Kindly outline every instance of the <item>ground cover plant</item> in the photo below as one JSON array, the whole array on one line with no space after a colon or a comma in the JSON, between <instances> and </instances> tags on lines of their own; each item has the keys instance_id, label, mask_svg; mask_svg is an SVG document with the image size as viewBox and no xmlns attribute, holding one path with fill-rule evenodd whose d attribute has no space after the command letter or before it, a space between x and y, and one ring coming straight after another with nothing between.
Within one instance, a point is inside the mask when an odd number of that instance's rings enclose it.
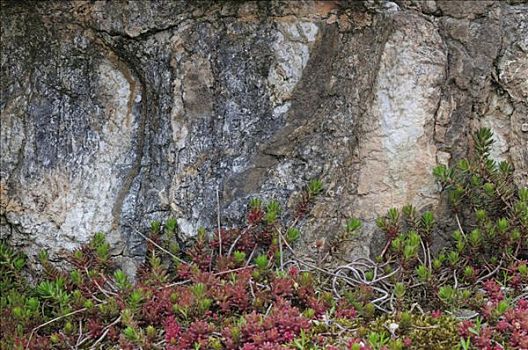
<instances>
[{"instance_id":1,"label":"ground cover plant","mask_svg":"<svg viewBox=\"0 0 528 350\"><path fill-rule=\"evenodd\" d=\"M434 171L457 224L449 243L440 251L432 251L433 239L438 230L434 214L429 211L420 212L412 206L391 209L376 223L387 242L375 259L358 258L333 268L322 267L301 258L295 253L295 245L302 235L298 225L310 211L310 207L324 190L324 184L317 179L308 183L291 214L285 215L277 201L250 200L245 224L238 228L222 228L209 232L201 228L193 239L182 242L175 219L151 223L148 232L136 232L146 240L148 254L134 281L115 265L103 233L96 233L91 242L67 255L68 268L59 268L50 262L44 251L39 256L42 272L27 272L26 258L3 242L0 246L0 343L2 349L341 349L528 349L528 189L514 187L511 165L505 162L495 163L489 155L493 137L489 129L480 129L474 137L475 153L471 158L462 160L454 167L439 166ZM361 221L351 218L335 237L335 246L361 231Z\"/></svg>"}]
</instances>

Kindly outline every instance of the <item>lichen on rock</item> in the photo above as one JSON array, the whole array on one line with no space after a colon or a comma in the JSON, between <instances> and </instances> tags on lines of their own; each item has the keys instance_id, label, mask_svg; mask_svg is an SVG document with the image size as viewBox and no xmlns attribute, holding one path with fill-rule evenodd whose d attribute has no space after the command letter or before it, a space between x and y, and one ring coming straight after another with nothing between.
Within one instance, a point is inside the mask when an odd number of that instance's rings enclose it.
<instances>
[{"instance_id":1,"label":"lichen on rock","mask_svg":"<svg viewBox=\"0 0 528 350\"><path fill-rule=\"evenodd\" d=\"M231 2L2 2L1 138L1 234L34 255L39 247L55 253L72 249L97 231L107 232L116 254L140 259L144 251L144 239L135 233L151 220L177 216L182 234L193 235L199 226L215 228L219 210L222 224L228 226L240 220L251 197L275 198L288 206L311 178L321 178L326 187L302 225L305 250L316 240L337 234L349 217L356 216L367 222L365 233L347 247L348 255L370 255L369 241L375 238L374 219L391 207L400 207L409 202L422 209L442 202L429 172L438 163L454 162L467 155L472 146L468 135L482 125L492 128L496 136L494 155L512 161L518 185L528 184L528 133L520 127L528 122L528 42L528 6L524 3L508 2L402 1L396 3L371 1Z\"/></svg>"}]
</instances>

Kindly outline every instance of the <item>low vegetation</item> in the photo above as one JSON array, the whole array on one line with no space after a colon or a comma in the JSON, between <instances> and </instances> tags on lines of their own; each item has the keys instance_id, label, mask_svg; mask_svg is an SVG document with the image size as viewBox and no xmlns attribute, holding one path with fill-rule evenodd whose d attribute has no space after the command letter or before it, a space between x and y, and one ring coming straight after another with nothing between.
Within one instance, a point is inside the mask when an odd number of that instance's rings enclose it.
<instances>
[{"instance_id":1,"label":"low vegetation","mask_svg":"<svg viewBox=\"0 0 528 350\"><path fill-rule=\"evenodd\" d=\"M391 209L376 222L387 243L375 259L358 258L331 269L305 261L295 254L295 244L303 236L296 224L302 220L324 188L321 180L313 180L307 186L291 214L285 216L277 201L250 200L245 224L238 228L216 230L210 234L201 228L191 241L182 242L175 219L152 223L148 233L137 232L146 239L147 256L134 281L115 265L103 233L96 233L91 242L68 254L68 269L60 269L50 262L45 251L38 255L43 271L29 280L25 256L4 243L0 244L1 349L329 349L373 350L384 349L528 349L528 188L515 188L512 178L513 168L506 162L495 163L489 156L493 136L488 129L482 129L474 136L475 152L473 158L461 160L455 167L438 166L434 172L449 203L457 229L450 233L451 239L444 250L431 250L434 236L440 232L433 211L420 212L412 206ZM336 242L353 238L362 229L360 220L350 219L336 237Z\"/></svg>"}]
</instances>

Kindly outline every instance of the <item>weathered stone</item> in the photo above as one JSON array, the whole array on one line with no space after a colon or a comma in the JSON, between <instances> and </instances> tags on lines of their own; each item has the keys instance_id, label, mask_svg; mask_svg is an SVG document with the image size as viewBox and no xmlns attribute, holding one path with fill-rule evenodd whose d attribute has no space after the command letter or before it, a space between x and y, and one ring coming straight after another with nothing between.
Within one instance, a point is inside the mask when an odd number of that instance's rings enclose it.
<instances>
[{"instance_id":1,"label":"weathered stone","mask_svg":"<svg viewBox=\"0 0 528 350\"><path fill-rule=\"evenodd\" d=\"M105 231L123 265L133 270L131 258L143 256L144 242L135 230L144 228L150 220L175 216L183 233L191 236L199 226L215 228L218 209L224 226L240 222L250 197L277 198L284 206L293 206L297 194L311 178L321 177L326 186L307 219L299 224L304 232L301 248L320 250L322 238L329 242L350 216L358 216L366 222L364 233L342 251L348 256L371 254L369 242L376 242L373 220L389 208L414 203L419 209L438 205L440 201L431 171L435 165L456 162L472 148L469 134L482 125L494 129L496 140L493 156L514 162L516 182L528 185L528 134L522 128L528 121L528 4L513 2L402 1L392 2L371 1L243 2L134 1L130 2L2 2L1 101L0 234L35 255L38 247L49 249L53 255L86 241L94 231Z\"/></svg>"}]
</instances>

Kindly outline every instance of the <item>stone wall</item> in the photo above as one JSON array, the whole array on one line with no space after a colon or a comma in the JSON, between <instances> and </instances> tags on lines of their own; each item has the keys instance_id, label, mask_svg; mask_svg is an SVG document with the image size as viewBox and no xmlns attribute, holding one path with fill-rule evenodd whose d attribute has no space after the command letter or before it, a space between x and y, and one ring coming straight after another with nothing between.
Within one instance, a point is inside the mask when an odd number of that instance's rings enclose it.
<instances>
[{"instance_id":1,"label":"stone wall","mask_svg":"<svg viewBox=\"0 0 528 350\"><path fill-rule=\"evenodd\" d=\"M496 139L494 156L514 162L516 181L525 187L528 183L528 3L521 1L399 1L394 2L372 1L267 2L107 1L10 1L2 2L1 65L1 234L34 255L40 247L55 253L72 249L96 231L106 232L117 256L141 257L145 244L134 228L143 229L150 220L177 217L182 232L191 236L199 226L215 227L218 203L224 226L239 222L250 197L276 198L287 207L310 178L322 177L326 191L315 203L309 219L302 222L303 246L309 248L315 239L332 236L341 230L346 219L355 215L367 223L360 237L347 248L350 256L369 255L374 234L373 220L389 208L411 203L422 209L442 204L430 170L439 163L453 163L472 149L470 134L481 125L493 128Z\"/></svg>"}]
</instances>

